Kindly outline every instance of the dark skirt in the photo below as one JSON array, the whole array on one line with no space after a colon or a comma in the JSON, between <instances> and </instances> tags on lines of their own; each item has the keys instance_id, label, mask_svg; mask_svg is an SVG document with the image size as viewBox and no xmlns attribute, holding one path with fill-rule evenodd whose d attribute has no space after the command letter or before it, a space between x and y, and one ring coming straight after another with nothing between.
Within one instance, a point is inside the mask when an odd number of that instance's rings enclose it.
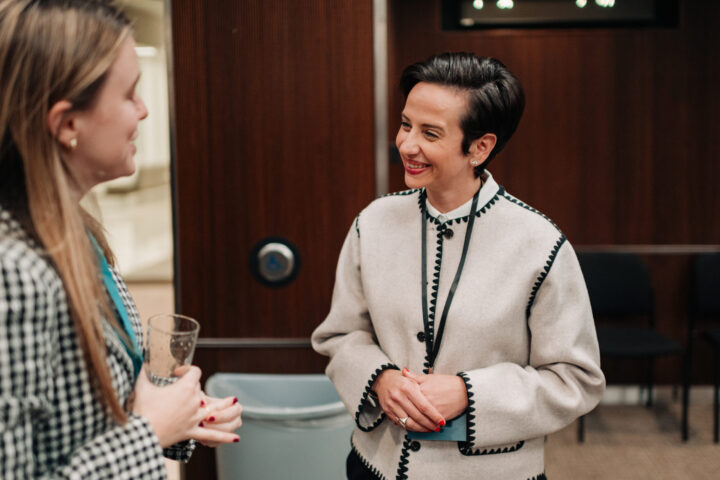
<instances>
[{"instance_id":1,"label":"dark skirt","mask_svg":"<svg viewBox=\"0 0 720 480\"><path fill-rule=\"evenodd\" d=\"M347 476L348 480L377 480L380 478L372 472L368 467L364 465L362 461L354 449L351 449L351 451L347 458L346 465Z\"/></svg>"}]
</instances>

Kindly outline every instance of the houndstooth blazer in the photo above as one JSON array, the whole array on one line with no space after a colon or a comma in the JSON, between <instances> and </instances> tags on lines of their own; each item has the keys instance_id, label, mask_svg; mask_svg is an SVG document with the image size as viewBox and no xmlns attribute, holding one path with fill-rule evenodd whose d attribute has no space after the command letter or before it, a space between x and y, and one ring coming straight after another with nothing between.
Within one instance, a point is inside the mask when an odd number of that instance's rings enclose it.
<instances>
[{"instance_id":1,"label":"houndstooth blazer","mask_svg":"<svg viewBox=\"0 0 720 480\"><path fill-rule=\"evenodd\" d=\"M163 451L151 426L146 419L130 414L126 424L118 425L95 398L71 316L62 282L42 248L34 242L8 212L0 207L0 478L4 480L41 478L49 479L163 479L167 477L162 454L186 462L189 458L195 443L180 444ZM108 322L103 322L108 363L117 396L123 404L134 388L133 362ZM113 275L134 328L135 335L142 343L142 330L138 312L121 277L113 269Z\"/></svg>"}]
</instances>

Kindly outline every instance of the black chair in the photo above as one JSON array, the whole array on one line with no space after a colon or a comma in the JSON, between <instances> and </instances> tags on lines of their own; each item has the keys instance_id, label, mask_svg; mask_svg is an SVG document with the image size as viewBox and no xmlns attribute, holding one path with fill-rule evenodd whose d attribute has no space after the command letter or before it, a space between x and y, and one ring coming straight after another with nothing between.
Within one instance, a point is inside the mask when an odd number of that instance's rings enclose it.
<instances>
[{"instance_id":1,"label":"black chair","mask_svg":"<svg viewBox=\"0 0 720 480\"><path fill-rule=\"evenodd\" d=\"M683 388L683 440L688 438L688 412L692 365L693 344L696 337L701 337L708 341L713 349L714 359L714 442L718 444L719 440L720 372L720 326L717 322L720 317L720 253L698 254L694 260L691 287L689 310L689 330L685 362ZM709 320L716 320L714 324Z\"/></svg>"},{"instance_id":2,"label":"black chair","mask_svg":"<svg viewBox=\"0 0 720 480\"><path fill-rule=\"evenodd\" d=\"M647 267L638 255L627 253L579 253L578 256L589 293L592 308L596 321L613 321L609 324L598 324L597 330L601 356L606 357L618 357L630 361L647 360L647 399L646 406L651 407L653 399L654 367L656 357L665 355L682 354L684 349L679 343L655 331L654 326L654 296ZM584 418L580 417L578 425L578 442L584 442Z\"/></svg>"}]
</instances>

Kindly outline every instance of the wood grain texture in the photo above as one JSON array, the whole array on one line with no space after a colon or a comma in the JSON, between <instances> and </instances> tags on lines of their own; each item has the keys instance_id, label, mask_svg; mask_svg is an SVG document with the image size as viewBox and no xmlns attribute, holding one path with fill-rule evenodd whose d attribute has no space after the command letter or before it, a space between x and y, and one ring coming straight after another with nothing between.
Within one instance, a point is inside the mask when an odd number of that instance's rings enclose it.
<instances>
[{"instance_id":1,"label":"wood grain texture","mask_svg":"<svg viewBox=\"0 0 720 480\"><path fill-rule=\"evenodd\" d=\"M371 8L363 2L344 5L324 0L203 2L175 0L172 7L175 68L177 225L179 266L179 300L184 313L203 319L203 336L251 337L256 336L307 337L328 311L336 261L343 240L357 212L374 198ZM268 288L250 277L248 253L256 243L268 236L284 237L298 248L303 266L295 282L284 288Z\"/></svg>"}]
</instances>

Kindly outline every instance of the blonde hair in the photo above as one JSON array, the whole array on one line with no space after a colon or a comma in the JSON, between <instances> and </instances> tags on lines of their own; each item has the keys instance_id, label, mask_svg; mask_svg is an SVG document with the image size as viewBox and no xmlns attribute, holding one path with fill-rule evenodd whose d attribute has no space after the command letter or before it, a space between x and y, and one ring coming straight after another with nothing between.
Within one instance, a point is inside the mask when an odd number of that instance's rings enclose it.
<instances>
[{"instance_id":1,"label":"blonde hair","mask_svg":"<svg viewBox=\"0 0 720 480\"><path fill-rule=\"evenodd\" d=\"M89 233L96 237L110 263L115 262L101 227L79 204L72 192L75 181L63 159L63 148L47 127L46 117L51 107L60 100L69 100L74 111L90 108L122 46L131 33L130 22L111 2L96 0L0 0L0 176L7 175L0 188L12 211L23 218L32 235L43 245L63 282L79 341L96 395L117 422L125 423L127 416L115 393L107 360L102 324L102 313L119 332L118 321L109 306ZM10 187L12 177L21 181ZM13 196L7 189L16 189Z\"/></svg>"}]
</instances>

